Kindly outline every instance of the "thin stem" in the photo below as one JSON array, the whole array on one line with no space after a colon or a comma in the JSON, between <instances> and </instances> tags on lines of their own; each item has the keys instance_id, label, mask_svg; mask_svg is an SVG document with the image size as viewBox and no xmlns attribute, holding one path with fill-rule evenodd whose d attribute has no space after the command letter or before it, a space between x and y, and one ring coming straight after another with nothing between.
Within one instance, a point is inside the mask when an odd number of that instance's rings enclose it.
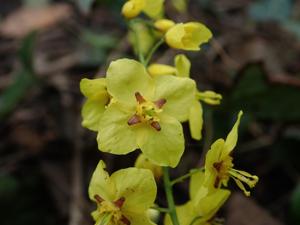
<instances>
[{"instance_id":1,"label":"thin stem","mask_svg":"<svg viewBox=\"0 0 300 225\"><path fill-rule=\"evenodd\" d=\"M205 169L204 168L200 168L198 169L194 169L190 170L190 172L173 180L172 182L171 180L171 184L172 186L176 184L177 183L181 182L186 179L192 176L192 175L201 171Z\"/></svg>"},{"instance_id":2,"label":"thin stem","mask_svg":"<svg viewBox=\"0 0 300 225\"><path fill-rule=\"evenodd\" d=\"M168 213L171 211L167 208L165 208L153 206L154 207L150 207L153 209L161 212Z\"/></svg>"},{"instance_id":3,"label":"thin stem","mask_svg":"<svg viewBox=\"0 0 300 225\"><path fill-rule=\"evenodd\" d=\"M163 167L163 174L164 186L166 194L168 205L169 210L169 214L171 218L173 225L179 225L179 223L176 211L174 200L173 198L172 187L170 179L168 167Z\"/></svg>"},{"instance_id":4,"label":"thin stem","mask_svg":"<svg viewBox=\"0 0 300 225\"><path fill-rule=\"evenodd\" d=\"M164 38L161 38L151 49L146 58L145 62L145 66L147 66L149 63L152 57L155 52L164 42Z\"/></svg>"}]
</instances>

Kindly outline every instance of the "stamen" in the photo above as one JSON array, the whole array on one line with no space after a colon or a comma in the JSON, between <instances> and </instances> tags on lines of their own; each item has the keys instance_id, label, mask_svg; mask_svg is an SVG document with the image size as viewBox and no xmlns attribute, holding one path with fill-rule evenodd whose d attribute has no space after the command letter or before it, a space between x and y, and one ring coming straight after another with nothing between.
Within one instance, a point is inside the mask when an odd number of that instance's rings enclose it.
<instances>
[{"instance_id":1,"label":"stamen","mask_svg":"<svg viewBox=\"0 0 300 225\"><path fill-rule=\"evenodd\" d=\"M214 168L219 172L221 168L222 164L223 161L219 162L217 162L213 163Z\"/></svg>"},{"instance_id":2,"label":"stamen","mask_svg":"<svg viewBox=\"0 0 300 225\"><path fill-rule=\"evenodd\" d=\"M121 220L125 225L129 225L132 223L123 215L122 214Z\"/></svg>"},{"instance_id":3,"label":"stamen","mask_svg":"<svg viewBox=\"0 0 300 225\"><path fill-rule=\"evenodd\" d=\"M139 116L135 114L136 115L134 115L129 119L127 123L128 123L129 126L137 124L141 122L141 120Z\"/></svg>"},{"instance_id":4,"label":"stamen","mask_svg":"<svg viewBox=\"0 0 300 225\"><path fill-rule=\"evenodd\" d=\"M167 101L165 100L167 99L160 99L154 102L154 103L160 110L162 108Z\"/></svg>"},{"instance_id":5,"label":"stamen","mask_svg":"<svg viewBox=\"0 0 300 225\"><path fill-rule=\"evenodd\" d=\"M121 198L115 201L114 204L119 208L121 208L123 205L125 201L125 199L126 198L122 197Z\"/></svg>"},{"instance_id":6,"label":"stamen","mask_svg":"<svg viewBox=\"0 0 300 225\"><path fill-rule=\"evenodd\" d=\"M135 92L135 96L138 103L140 104L146 101L143 97L139 92Z\"/></svg>"},{"instance_id":7,"label":"stamen","mask_svg":"<svg viewBox=\"0 0 300 225\"><path fill-rule=\"evenodd\" d=\"M151 125L156 131L160 131L161 129L161 127L159 123L160 122L154 121L151 123Z\"/></svg>"},{"instance_id":8,"label":"stamen","mask_svg":"<svg viewBox=\"0 0 300 225\"><path fill-rule=\"evenodd\" d=\"M97 202L97 203L101 204L100 203L104 201L104 199L103 199L98 195L96 194L94 197Z\"/></svg>"}]
</instances>

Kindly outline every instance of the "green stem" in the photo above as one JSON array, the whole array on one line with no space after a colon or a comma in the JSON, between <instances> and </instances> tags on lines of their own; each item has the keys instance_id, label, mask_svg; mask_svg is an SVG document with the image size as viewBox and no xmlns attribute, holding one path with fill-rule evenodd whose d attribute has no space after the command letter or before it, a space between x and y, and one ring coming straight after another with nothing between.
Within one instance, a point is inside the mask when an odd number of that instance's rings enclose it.
<instances>
[{"instance_id":1,"label":"green stem","mask_svg":"<svg viewBox=\"0 0 300 225\"><path fill-rule=\"evenodd\" d=\"M164 43L164 38L161 38L151 49L146 58L145 62L145 66L147 66L149 63L152 57L155 52L160 46L161 45Z\"/></svg>"},{"instance_id":2,"label":"green stem","mask_svg":"<svg viewBox=\"0 0 300 225\"><path fill-rule=\"evenodd\" d=\"M201 171L205 169L204 168L200 168L198 169L194 169L190 170L190 172L173 180L172 182L171 180L171 184L172 186L176 184L177 183L181 182L186 179L192 176L192 175Z\"/></svg>"},{"instance_id":3,"label":"green stem","mask_svg":"<svg viewBox=\"0 0 300 225\"><path fill-rule=\"evenodd\" d=\"M171 218L173 225L179 225L179 223L176 211L174 200L173 198L172 187L170 179L168 167L163 167L163 174L164 186L166 194L168 205L169 210L169 214Z\"/></svg>"}]
</instances>

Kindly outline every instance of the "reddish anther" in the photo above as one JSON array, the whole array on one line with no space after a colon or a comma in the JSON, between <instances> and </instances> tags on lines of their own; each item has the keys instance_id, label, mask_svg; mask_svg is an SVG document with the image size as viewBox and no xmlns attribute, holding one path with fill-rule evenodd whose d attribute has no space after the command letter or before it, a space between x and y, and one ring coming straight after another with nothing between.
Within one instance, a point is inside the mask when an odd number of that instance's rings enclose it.
<instances>
[{"instance_id":1,"label":"reddish anther","mask_svg":"<svg viewBox=\"0 0 300 225\"><path fill-rule=\"evenodd\" d=\"M215 162L213 165L215 169L219 172L221 168L222 164L222 160L221 162Z\"/></svg>"},{"instance_id":2,"label":"reddish anther","mask_svg":"<svg viewBox=\"0 0 300 225\"><path fill-rule=\"evenodd\" d=\"M161 130L161 126L160 126L159 122L155 121L151 123L151 125L155 130L160 131Z\"/></svg>"},{"instance_id":3,"label":"reddish anther","mask_svg":"<svg viewBox=\"0 0 300 225\"><path fill-rule=\"evenodd\" d=\"M130 225L131 223L123 214L121 220L125 225Z\"/></svg>"},{"instance_id":4,"label":"reddish anther","mask_svg":"<svg viewBox=\"0 0 300 225\"><path fill-rule=\"evenodd\" d=\"M135 96L138 103L140 104L146 101L143 97L139 92L135 92Z\"/></svg>"},{"instance_id":5,"label":"reddish anther","mask_svg":"<svg viewBox=\"0 0 300 225\"><path fill-rule=\"evenodd\" d=\"M104 201L104 199L102 199L99 195L95 195L94 197L98 204L99 203L100 203Z\"/></svg>"},{"instance_id":6,"label":"reddish anther","mask_svg":"<svg viewBox=\"0 0 300 225\"><path fill-rule=\"evenodd\" d=\"M125 199L126 198L122 197L121 198L115 201L114 204L119 208L121 208L123 205L125 201Z\"/></svg>"},{"instance_id":7,"label":"reddish anther","mask_svg":"<svg viewBox=\"0 0 300 225\"><path fill-rule=\"evenodd\" d=\"M139 116L135 114L136 115L134 115L129 119L127 123L129 124L127 125L131 125L129 126L134 125L140 123L141 121Z\"/></svg>"},{"instance_id":8,"label":"reddish anther","mask_svg":"<svg viewBox=\"0 0 300 225\"><path fill-rule=\"evenodd\" d=\"M160 99L154 102L154 103L158 108L162 108L167 101L165 100L167 99Z\"/></svg>"}]
</instances>

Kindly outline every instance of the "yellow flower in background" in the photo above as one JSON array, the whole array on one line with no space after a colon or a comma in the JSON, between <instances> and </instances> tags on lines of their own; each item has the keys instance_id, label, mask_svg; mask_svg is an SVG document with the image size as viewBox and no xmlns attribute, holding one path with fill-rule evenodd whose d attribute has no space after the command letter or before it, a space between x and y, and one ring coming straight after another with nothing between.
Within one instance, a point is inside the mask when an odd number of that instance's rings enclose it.
<instances>
[{"instance_id":1,"label":"yellow flower in background","mask_svg":"<svg viewBox=\"0 0 300 225\"><path fill-rule=\"evenodd\" d=\"M190 132L193 139L197 140L201 140L202 136L203 118L203 111L202 106L200 101L204 102L211 105L215 105L220 104L222 97L221 95L216 93L212 91L207 91L201 92L197 90L194 100L190 108L189 113L189 118L188 116ZM188 58L184 54L180 54L175 57L174 62L174 66L171 66L163 64L152 64L148 67L148 71L152 77L158 76L173 75L180 77L190 77L191 64Z\"/></svg>"},{"instance_id":2,"label":"yellow flower in background","mask_svg":"<svg viewBox=\"0 0 300 225\"><path fill-rule=\"evenodd\" d=\"M216 213L226 201L230 195L230 191L228 190L219 189L213 193L209 193L203 185L204 180L205 176L204 172L200 171L197 173L192 175L191 177L189 189L190 200L183 205L176 207L176 210L179 222L180 225L191 225L189 224L198 225L213 225L215 221L214 217ZM172 225L171 219L167 214L164 221L164 225Z\"/></svg>"},{"instance_id":3,"label":"yellow flower in background","mask_svg":"<svg viewBox=\"0 0 300 225\"><path fill-rule=\"evenodd\" d=\"M140 154L136 160L135 163L135 167L138 168L148 169L151 170L154 176L157 181L161 178L163 173L162 170L161 166L159 166L151 162L144 154Z\"/></svg>"},{"instance_id":4,"label":"yellow flower in background","mask_svg":"<svg viewBox=\"0 0 300 225\"><path fill-rule=\"evenodd\" d=\"M219 139L212 144L211 148L208 152L206 156L205 167L205 171L206 175L205 184L210 191L214 191L222 186L226 187L230 177L233 179L238 186L243 191L246 196L250 196L250 191L247 191L243 183L248 184L249 188L253 188L257 183L259 178L244 171L234 169L233 159L231 155L232 151L236 145L238 137L238 127L240 123L240 119L243 113L240 111L236 122L226 139Z\"/></svg>"},{"instance_id":5,"label":"yellow flower in background","mask_svg":"<svg viewBox=\"0 0 300 225\"><path fill-rule=\"evenodd\" d=\"M171 20L167 19L160 19L156 21L155 20L154 26L155 28L164 33L169 30L169 29L175 25L175 22Z\"/></svg>"},{"instance_id":6,"label":"yellow flower in background","mask_svg":"<svg viewBox=\"0 0 300 225\"><path fill-rule=\"evenodd\" d=\"M110 176L105 170L105 164L101 160L98 164L96 169L93 174L89 187L89 198L97 204L97 209L91 214L95 221L95 225L123 224L126 225L155 225L150 220L148 216L148 210L154 203L156 197L157 187L151 171L143 169L132 168L128 168L116 171Z\"/></svg>"},{"instance_id":7,"label":"yellow flower in background","mask_svg":"<svg viewBox=\"0 0 300 225\"><path fill-rule=\"evenodd\" d=\"M185 13L187 10L187 4L188 0L172 0L172 5L181 13Z\"/></svg>"},{"instance_id":8,"label":"yellow flower in background","mask_svg":"<svg viewBox=\"0 0 300 225\"><path fill-rule=\"evenodd\" d=\"M212 34L210 30L203 24L196 22L189 22L187 23L179 23L174 26L168 30L165 36L166 42L172 48L185 50L196 51L200 50L200 45L206 43L212 38Z\"/></svg>"},{"instance_id":9,"label":"yellow flower in background","mask_svg":"<svg viewBox=\"0 0 300 225\"><path fill-rule=\"evenodd\" d=\"M107 91L105 78L93 79L89 79L85 78L81 80L80 85L80 89L83 94L87 99L83 106L81 113L82 115L83 120L82 122L82 126L87 128L93 131L98 131L99 127L99 123L102 116L106 108L110 101L110 97Z\"/></svg>"},{"instance_id":10,"label":"yellow flower in background","mask_svg":"<svg viewBox=\"0 0 300 225\"><path fill-rule=\"evenodd\" d=\"M137 16L142 12L143 12L148 16L151 18L156 19L162 16L163 12L163 8L164 0L128 0L123 6L122 10L122 14L128 19L129 19L133 18Z\"/></svg>"},{"instance_id":11,"label":"yellow flower in background","mask_svg":"<svg viewBox=\"0 0 300 225\"><path fill-rule=\"evenodd\" d=\"M107 107L101 119L97 138L98 144L98 148L102 151L114 154L126 154L139 148L151 161L158 165L176 167L184 151L184 138L181 122L188 120L189 109L195 95L195 83L192 79L186 78L180 78L172 76L163 76L151 77L147 72L145 67L140 63L134 60L126 59L119 59L111 63L108 69L106 78L108 92L116 102Z\"/></svg>"}]
</instances>

